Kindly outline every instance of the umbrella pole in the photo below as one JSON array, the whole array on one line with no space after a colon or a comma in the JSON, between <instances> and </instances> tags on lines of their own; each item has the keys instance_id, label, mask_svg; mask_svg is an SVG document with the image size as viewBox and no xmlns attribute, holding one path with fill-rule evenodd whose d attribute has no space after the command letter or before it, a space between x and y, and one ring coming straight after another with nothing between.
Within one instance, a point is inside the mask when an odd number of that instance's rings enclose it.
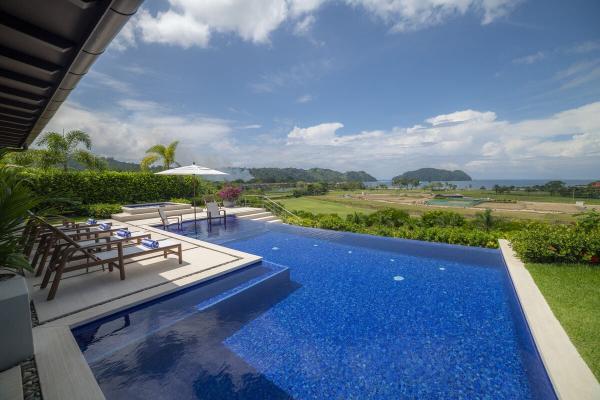
<instances>
[{"instance_id":1,"label":"umbrella pole","mask_svg":"<svg viewBox=\"0 0 600 400\"><path fill-rule=\"evenodd\" d=\"M196 197L196 184L195 175L192 175L193 179L193 199L194 217L194 223L195 233L197 233L196 216L196 207L195 203Z\"/></svg>"}]
</instances>

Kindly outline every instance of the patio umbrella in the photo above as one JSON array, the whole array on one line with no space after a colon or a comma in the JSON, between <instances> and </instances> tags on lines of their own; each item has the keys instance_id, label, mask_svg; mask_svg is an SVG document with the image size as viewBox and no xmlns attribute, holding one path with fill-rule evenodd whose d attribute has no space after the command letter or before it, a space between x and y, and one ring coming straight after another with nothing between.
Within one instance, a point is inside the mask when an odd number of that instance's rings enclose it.
<instances>
[{"instance_id":1,"label":"patio umbrella","mask_svg":"<svg viewBox=\"0 0 600 400\"><path fill-rule=\"evenodd\" d=\"M225 176L230 174L216 170L210 168L197 165L193 161L192 165L184 166L170 169L155 173L158 175L189 175L193 176L193 198L194 220L194 226L196 231L196 207L195 203L196 189L196 181L195 176Z\"/></svg>"}]
</instances>

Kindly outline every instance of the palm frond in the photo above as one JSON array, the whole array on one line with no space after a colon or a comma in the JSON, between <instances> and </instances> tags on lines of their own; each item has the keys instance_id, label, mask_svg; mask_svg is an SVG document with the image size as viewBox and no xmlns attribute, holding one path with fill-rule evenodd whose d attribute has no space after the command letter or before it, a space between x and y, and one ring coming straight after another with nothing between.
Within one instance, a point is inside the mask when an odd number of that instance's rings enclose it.
<instances>
[{"instance_id":1,"label":"palm frond","mask_svg":"<svg viewBox=\"0 0 600 400\"><path fill-rule=\"evenodd\" d=\"M165 146L160 144L158 144L151 147L147 150L146 149L146 153L153 153L158 155L162 157L164 157L166 150Z\"/></svg>"},{"instance_id":2,"label":"palm frond","mask_svg":"<svg viewBox=\"0 0 600 400\"><path fill-rule=\"evenodd\" d=\"M140 166L143 171L147 171L149 170L151 165L157 161L160 157L159 155L155 154L150 154L148 155L142 159Z\"/></svg>"},{"instance_id":3,"label":"palm frond","mask_svg":"<svg viewBox=\"0 0 600 400\"><path fill-rule=\"evenodd\" d=\"M90 136L86 132L79 130L73 130L68 132L65 136L65 140L67 144L67 148L70 149L76 148L78 144L83 144L87 150L91 149L92 143Z\"/></svg>"}]
</instances>

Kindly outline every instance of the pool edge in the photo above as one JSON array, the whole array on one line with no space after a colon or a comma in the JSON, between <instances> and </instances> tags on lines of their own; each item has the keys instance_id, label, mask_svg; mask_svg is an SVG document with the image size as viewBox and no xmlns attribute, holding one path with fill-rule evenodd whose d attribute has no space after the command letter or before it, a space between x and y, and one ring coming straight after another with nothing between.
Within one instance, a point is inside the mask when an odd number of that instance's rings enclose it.
<instances>
[{"instance_id":1,"label":"pool edge","mask_svg":"<svg viewBox=\"0 0 600 400\"><path fill-rule=\"evenodd\" d=\"M580 355L551 309L523 263L516 255L508 241L504 239L499 240L500 249L519 302L538 351L556 394L559 399L587 400L600 399L600 385L583 359Z\"/></svg>"}]
</instances>

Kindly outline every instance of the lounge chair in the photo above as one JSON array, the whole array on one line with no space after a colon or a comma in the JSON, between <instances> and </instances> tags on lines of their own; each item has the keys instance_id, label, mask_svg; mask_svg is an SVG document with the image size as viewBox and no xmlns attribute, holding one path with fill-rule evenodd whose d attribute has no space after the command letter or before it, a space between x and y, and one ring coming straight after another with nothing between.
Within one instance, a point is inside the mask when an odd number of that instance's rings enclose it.
<instances>
[{"instance_id":1,"label":"lounge chair","mask_svg":"<svg viewBox=\"0 0 600 400\"><path fill-rule=\"evenodd\" d=\"M206 203L206 207L208 226L211 227L213 219L222 219L224 222L225 227L227 220L226 217L226 210L220 208L216 202L212 201Z\"/></svg>"},{"instance_id":2,"label":"lounge chair","mask_svg":"<svg viewBox=\"0 0 600 400\"><path fill-rule=\"evenodd\" d=\"M167 216L164 207L160 206L162 207L158 207L158 210L161 221L163 225L163 229L168 230L168 226L176 223L180 230L182 228L183 216L182 214L170 216ZM176 220L175 221L174 223L169 222L172 220Z\"/></svg>"},{"instance_id":3,"label":"lounge chair","mask_svg":"<svg viewBox=\"0 0 600 400\"><path fill-rule=\"evenodd\" d=\"M135 257L151 255L156 256L163 255L166 259L169 253L178 255L179 264L182 264L182 252L181 243L169 239L158 241L158 247L154 248L147 247L143 245L136 245L126 246L125 242L109 243L96 243L86 246L82 246L66 235L61 238L67 244L54 256L52 262L49 264L41 284L42 289L46 288L53 273L54 276L47 300L51 300L55 297L61 278L64 273L107 264L111 273L114 267L120 270L120 280L125 280L125 260ZM86 260L80 264L72 265L73 260ZM61 236L59 229L54 231ZM106 250L98 251L102 246Z\"/></svg>"},{"instance_id":4,"label":"lounge chair","mask_svg":"<svg viewBox=\"0 0 600 400\"><path fill-rule=\"evenodd\" d=\"M41 240L35 255L31 263L32 267L35 268L35 276L41 276L49 256L53 256L59 252L62 248L70 243L61 238L62 235L51 233ZM131 231L128 236L119 236L118 231L106 236L102 236L92 239L74 240L79 246L88 247L92 247L97 244L99 250L106 247L110 250L110 245L120 242L135 242L139 244L143 238L151 238L151 234L143 231ZM50 263L54 262L52 257Z\"/></svg>"}]
</instances>

